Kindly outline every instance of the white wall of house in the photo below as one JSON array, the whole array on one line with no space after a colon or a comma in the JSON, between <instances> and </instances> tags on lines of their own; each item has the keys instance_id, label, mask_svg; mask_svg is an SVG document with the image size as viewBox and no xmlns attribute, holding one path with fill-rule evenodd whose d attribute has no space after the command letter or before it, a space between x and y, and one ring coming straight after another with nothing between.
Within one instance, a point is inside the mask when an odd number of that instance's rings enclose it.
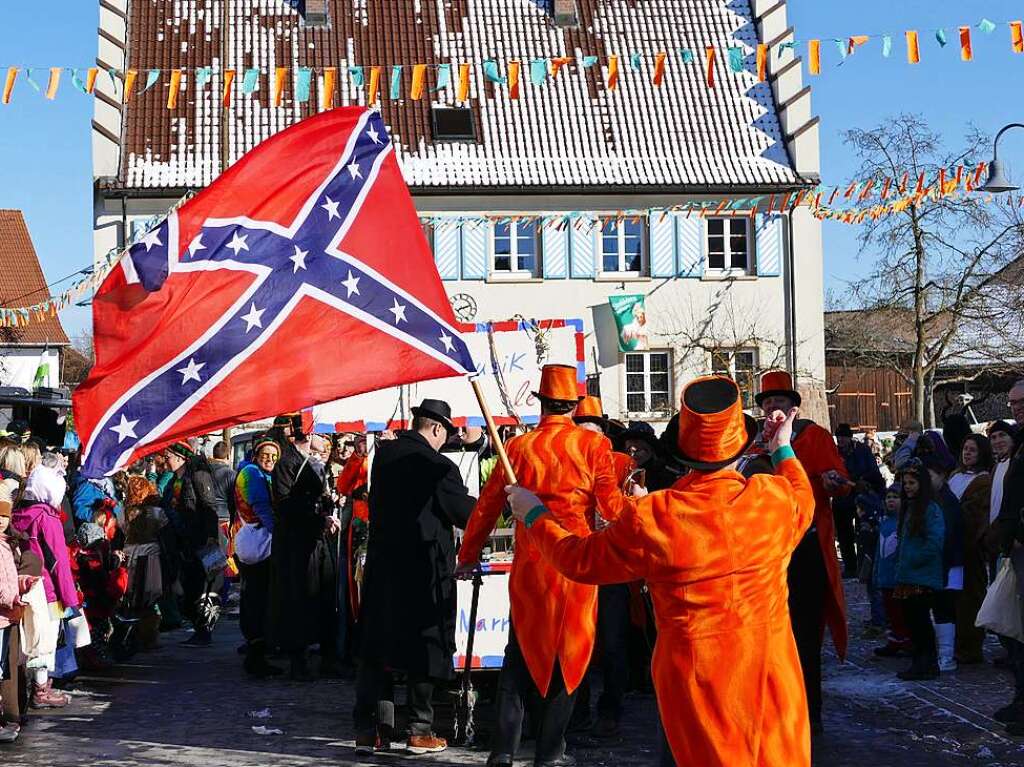
<instances>
[{"instance_id":1,"label":"white wall of house","mask_svg":"<svg viewBox=\"0 0 1024 767\"><path fill-rule=\"evenodd\" d=\"M42 385L46 387L59 387L60 363L60 354L58 349L53 347L44 350L45 346L0 346L0 386L19 387L32 390L36 372L43 359L49 364L49 371Z\"/></svg>"}]
</instances>

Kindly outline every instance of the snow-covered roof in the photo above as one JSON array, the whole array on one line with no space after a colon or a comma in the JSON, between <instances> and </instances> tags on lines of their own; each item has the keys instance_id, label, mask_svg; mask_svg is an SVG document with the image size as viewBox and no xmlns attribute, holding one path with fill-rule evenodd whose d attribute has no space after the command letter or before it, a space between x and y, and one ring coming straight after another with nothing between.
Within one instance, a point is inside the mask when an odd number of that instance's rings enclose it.
<instances>
[{"instance_id":1,"label":"snow-covered roof","mask_svg":"<svg viewBox=\"0 0 1024 767\"><path fill-rule=\"evenodd\" d=\"M141 72L135 94L124 112L119 186L144 189L203 186L261 140L320 108L323 67L338 67L337 105L365 103L365 89L355 86L347 67L382 65L381 107L407 181L417 191L513 189L648 189L691 191L737 187L770 188L800 183L788 155L770 84L758 82L753 65L759 31L749 0L576 0L580 26L561 29L537 0L330 0L328 27L307 26L283 0L135 0L129 4L127 65ZM409 98L413 64L452 64L453 84L461 62L472 62L471 104L476 126L476 142L434 142L431 130L431 105L454 105L454 86L415 101ZM168 76L144 93L145 70L214 66L213 80L198 93L190 70L176 110L166 109ZM283 104L273 108L267 74L279 67L313 67L317 75L309 103L295 104L290 73ZM522 98L511 100L507 86L486 82L480 62L493 58L503 73L510 59L523 62ZM529 83L531 59L570 56L576 61L540 86ZM221 109L222 75L225 68L239 71L231 108ZM241 94L242 71L252 66L263 70L258 92ZM715 88L705 84L704 47L718 49ZM402 99L388 99L391 65L403 65ZM662 87L650 84L656 52L669 55ZM729 72L727 48L741 46L745 56L745 71ZM615 91L606 86L610 54L619 56L620 78ZM584 70L580 64L586 56L598 56L598 64ZM642 54L640 70L631 66L631 54ZM693 51L693 62L683 64L682 50Z\"/></svg>"}]
</instances>

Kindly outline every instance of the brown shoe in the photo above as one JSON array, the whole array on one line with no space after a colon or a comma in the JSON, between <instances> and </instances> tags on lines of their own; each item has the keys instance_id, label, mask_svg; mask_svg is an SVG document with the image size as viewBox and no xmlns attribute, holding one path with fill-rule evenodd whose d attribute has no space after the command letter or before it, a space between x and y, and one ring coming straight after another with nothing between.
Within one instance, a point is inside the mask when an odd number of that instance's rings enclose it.
<instances>
[{"instance_id":1,"label":"brown shoe","mask_svg":"<svg viewBox=\"0 0 1024 767\"><path fill-rule=\"evenodd\" d=\"M414 755L419 755L431 753L438 753L446 750L447 746L446 740L431 733L426 735L410 735L407 741L406 751Z\"/></svg>"},{"instance_id":2,"label":"brown shoe","mask_svg":"<svg viewBox=\"0 0 1024 767\"><path fill-rule=\"evenodd\" d=\"M391 745L389 741L384 741L378 733L371 735L356 736L356 745L355 750L356 754L365 755L371 755L376 752L388 751Z\"/></svg>"},{"instance_id":3,"label":"brown shoe","mask_svg":"<svg viewBox=\"0 0 1024 767\"><path fill-rule=\"evenodd\" d=\"M66 706L70 703L70 697L52 690L48 685L41 686L37 685L33 685L33 689L29 704L30 707L35 709L62 708Z\"/></svg>"}]
</instances>

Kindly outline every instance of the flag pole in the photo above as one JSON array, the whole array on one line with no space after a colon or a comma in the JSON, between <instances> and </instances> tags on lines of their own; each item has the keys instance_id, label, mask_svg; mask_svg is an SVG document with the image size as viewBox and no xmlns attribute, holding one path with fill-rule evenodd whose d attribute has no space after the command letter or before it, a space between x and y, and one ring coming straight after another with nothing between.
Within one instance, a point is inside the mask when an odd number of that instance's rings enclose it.
<instances>
[{"instance_id":1,"label":"flag pole","mask_svg":"<svg viewBox=\"0 0 1024 767\"><path fill-rule=\"evenodd\" d=\"M517 480L502 442L498 434L492 415L483 395L482 390L476 378L470 378L470 383L479 405L482 414L485 420L489 436L498 458L509 484L516 484Z\"/></svg>"}]
</instances>

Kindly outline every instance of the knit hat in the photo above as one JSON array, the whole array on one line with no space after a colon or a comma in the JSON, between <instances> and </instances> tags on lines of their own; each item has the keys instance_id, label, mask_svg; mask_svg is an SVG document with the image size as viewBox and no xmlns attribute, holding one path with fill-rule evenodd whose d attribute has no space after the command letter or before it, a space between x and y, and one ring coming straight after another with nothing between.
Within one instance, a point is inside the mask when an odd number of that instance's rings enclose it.
<instances>
[{"instance_id":1,"label":"knit hat","mask_svg":"<svg viewBox=\"0 0 1024 767\"><path fill-rule=\"evenodd\" d=\"M100 525L93 523L84 523L79 528L76 534L76 538L82 548L88 548L96 543L105 539L106 535L103 529Z\"/></svg>"},{"instance_id":2,"label":"knit hat","mask_svg":"<svg viewBox=\"0 0 1024 767\"><path fill-rule=\"evenodd\" d=\"M855 501L857 506L865 512L871 514L880 514L883 510L883 501L876 493L863 493L857 495Z\"/></svg>"},{"instance_id":3,"label":"knit hat","mask_svg":"<svg viewBox=\"0 0 1024 767\"><path fill-rule=\"evenodd\" d=\"M281 450L280 444L276 440L269 436L262 436L255 441L253 446L252 453L253 457L257 455L264 446L271 446L275 448L280 456Z\"/></svg>"},{"instance_id":4,"label":"knit hat","mask_svg":"<svg viewBox=\"0 0 1024 767\"><path fill-rule=\"evenodd\" d=\"M895 495L900 496L902 493L902 483L898 481L894 481L886 490L886 495Z\"/></svg>"},{"instance_id":5,"label":"knit hat","mask_svg":"<svg viewBox=\"0 0 1024 767\"><path fill-rule=\"evenodd\" d=\"M175 454L182 458L187 459L194 457L194 453L187 443L183 442L177 442L170 445L166 448L167 451Z\"/></svg>"},{"instance_id":6,"label":"knit hat","mask_svg":"<svg viewBox=\"0 0 1024 767\"><path fill-rule=\"evenodd\" d=\"M990 438L995 432L1002 432L1014 438L1017 430L1015 426L1006 420L1000 420L992 423L988 428L987 433Z\"/></svg>"}]
</instances>

